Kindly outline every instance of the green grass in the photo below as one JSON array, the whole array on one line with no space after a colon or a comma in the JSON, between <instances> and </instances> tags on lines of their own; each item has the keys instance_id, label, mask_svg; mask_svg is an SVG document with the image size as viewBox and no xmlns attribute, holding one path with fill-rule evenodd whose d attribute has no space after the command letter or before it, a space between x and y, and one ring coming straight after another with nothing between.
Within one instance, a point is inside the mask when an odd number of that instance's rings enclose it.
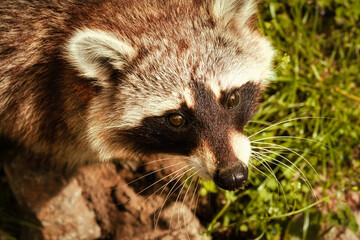
<instances>
[{"instance_id":1,"label":"green grass","mask_svg":"<svg viewBox=\"0 0 360 240\"><path fill-rule=\"evenodd\" d=\"M360 4L359 0L331 1L322 0L316 1L299 0L291 1L279 1L269 0L260 4L259 9L261 13L259 24L264 34L270 38L277 52L274 64L276 76L272 80L262 106L254 119L247 128L247 134L251 135L263 129L251 138L254 148L258 155L251 161L252 167L248 185L245 189L235 193L219 191L210 183L206 184L202 190L205 195L207 191L218 191L219 206L219 211L207 228L207 233L216 237L231 236L245 237L251 239L318 239L325 231L333 226L340 226L356 232L358 228L352 212L343 197L349 191L359 191L360 183L360 163L359 159L360 135L360 27Z\"/></svg>"}]
</instances>

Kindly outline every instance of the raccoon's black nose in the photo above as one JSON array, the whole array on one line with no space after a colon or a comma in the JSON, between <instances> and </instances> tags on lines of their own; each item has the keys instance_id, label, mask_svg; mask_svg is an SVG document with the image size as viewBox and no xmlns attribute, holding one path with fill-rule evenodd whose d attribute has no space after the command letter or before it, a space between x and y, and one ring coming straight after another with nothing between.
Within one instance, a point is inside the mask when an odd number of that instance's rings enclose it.
<instances>
[{"instance_id":1,"label":"raccoon's black nose","mask_svg":"<svg viewBox=\"0 0 360 240\"><path fill-rule=\"evenodd\" d=\"M213 179L216 185L226 190L234 191L244 186L248 176L248 168L245 164L241 163L242 164L233 165L229 167L223 168L218 168L215 172Z\"/></svg>"}]
</instances>

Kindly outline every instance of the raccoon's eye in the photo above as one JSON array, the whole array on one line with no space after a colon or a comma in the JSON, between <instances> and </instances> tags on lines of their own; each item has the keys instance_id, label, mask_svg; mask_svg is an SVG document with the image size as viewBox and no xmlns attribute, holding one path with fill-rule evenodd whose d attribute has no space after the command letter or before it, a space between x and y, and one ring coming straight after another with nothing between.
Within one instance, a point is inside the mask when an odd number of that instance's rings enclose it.
<instances>
[{"instance_id":1,"label":"raccoon's eye","mask_svg":"<svg viewBox=\"0 0 360 240\"><path fill-rule=\"evenodd\" d=\"M239 93L240 92L236 91L232 93L228 98L226 104L226 108L228 109L232 109L238 106L239 102L240 102L240 98Z\"/></svg>"},{"instance_id":2,"label":"raccoon's eye","mask_svg":"<svg viewBox=\"0 0 360 240\"><path fill-rule=\"evenodd\" d=\"M185 123L185 120L183 116L179 114L172 114L168 116L167 119L169 125L176 128L182 127Z\"/></svg>"}]
</instances>

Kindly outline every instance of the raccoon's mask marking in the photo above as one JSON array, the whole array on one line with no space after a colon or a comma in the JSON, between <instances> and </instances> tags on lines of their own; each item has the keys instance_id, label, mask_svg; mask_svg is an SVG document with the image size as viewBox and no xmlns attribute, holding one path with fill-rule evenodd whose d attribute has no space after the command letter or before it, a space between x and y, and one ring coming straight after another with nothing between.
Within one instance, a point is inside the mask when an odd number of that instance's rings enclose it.
<instances>
[{"instance_id":1,"label":"raccoon's mask marking","mask_svg":"<svg viewBox=\"0 0 360 240\"><path fill-rule=\"evenodd\" d=\"M247 163L249 159L249 155L250 147L248 141L242 134L244 127L255 112L261 90L260 83L248 82L239 88L233 89L226 92L223 91L219 100L212 91L205 86L205 84L192 81L192 91L194 95L195 104L193 108L188 106L184 101L180 109L175 109L167 111L164 115L145 118L139 127L118 132L121 141L125 138L135 149L144 153L167 153L187 156L193 159L188 163L198 165L195 169L206 169L201 174L202 176L213 178L220 187L231 190L236 189L243 185L247 177ZM186 119L183 125L179 127L175 127L169 124L169 117L176 113ZM238 102L235 106L228 107L229 98L235 95Z\"/></svg>"}]
</instances>

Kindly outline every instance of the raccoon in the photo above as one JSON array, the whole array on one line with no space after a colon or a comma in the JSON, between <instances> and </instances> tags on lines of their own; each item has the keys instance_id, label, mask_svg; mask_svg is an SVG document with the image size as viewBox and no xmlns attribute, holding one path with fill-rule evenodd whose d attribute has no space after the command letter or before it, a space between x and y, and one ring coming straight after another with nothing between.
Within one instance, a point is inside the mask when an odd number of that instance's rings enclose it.
<instances>
[{"instance_id":1,"label":"raccoon","mask_svg":"<svg viewBox=\"0 0 360 240\"><path fill-rule=\"evenodd\" d=\"M162 153L180 156L204 178L211 179L221 188L233 191L243 186L247 178L251 146L249 141L243 133L244 127L254 114L271 71L273 52L270 42L256 30L256 3L251 0L1 0L0 8L0 134L23 145L32 152L57 164L74 167L89 162L104 162L114 159L128 159Z\"/></svg>"}]
</instances>

